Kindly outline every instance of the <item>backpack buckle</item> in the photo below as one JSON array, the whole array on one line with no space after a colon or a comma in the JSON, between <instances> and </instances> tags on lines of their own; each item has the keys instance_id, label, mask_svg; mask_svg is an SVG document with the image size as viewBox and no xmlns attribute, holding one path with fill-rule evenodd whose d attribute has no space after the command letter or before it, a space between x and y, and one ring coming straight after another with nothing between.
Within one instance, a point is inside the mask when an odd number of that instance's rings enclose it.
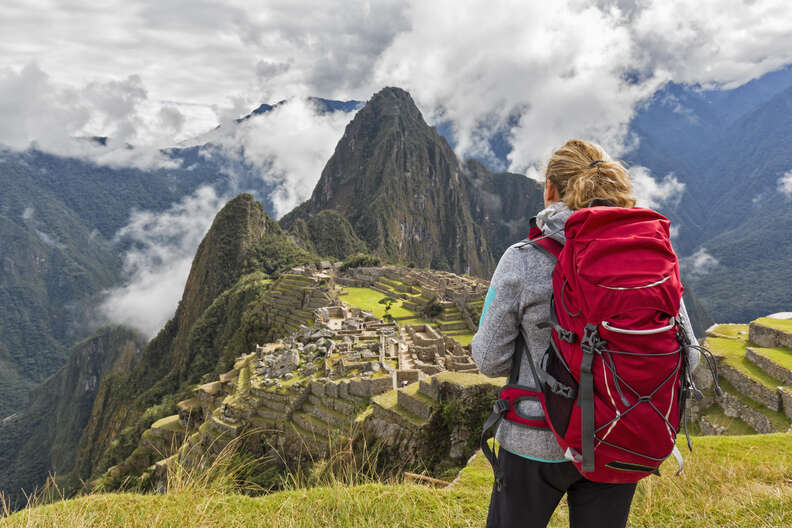
<instances>
[{"instance_id":1,"label":"backpack buckle","mask_svg":"<svg viewBox=\"0 0 792 528\"><path fill-rule=\"evenodd\" d=\"M509 400L499 399L494 402L493 408L493 414L502 414L506 412L510 409L511 405Z\"/></svg>"},{"instance_id":2,"label":"backpack buckle","mask_svg":"<svg viewBox=\"0 0 792 528\"><path fill-rule=\"evenodd\" d=\"M599 335L597 325L595 325L590 323L585 326L584 335L581 341L581 350L586 354L590 355L596 352L600 352L606 343Z\"/></svg>"},{"instance_id":3,"label":"backpack buckle","mask_svg":"<svg viewBox=\"0 0 792 528\"><path fill-rule=\"evenodd\" d=\"M577 339L578 336L575 332L565 329L559 325L556 325L555 328L559 338L569 343L574 343Z\"/></svg>"}]
</instances>

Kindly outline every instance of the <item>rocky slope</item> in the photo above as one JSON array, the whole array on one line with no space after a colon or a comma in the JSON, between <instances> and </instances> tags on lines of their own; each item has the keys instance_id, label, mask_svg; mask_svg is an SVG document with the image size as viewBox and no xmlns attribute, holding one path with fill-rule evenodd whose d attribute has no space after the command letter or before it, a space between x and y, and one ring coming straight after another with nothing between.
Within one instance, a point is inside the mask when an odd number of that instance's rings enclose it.
<instances>
[{"instance_id":1,"label":"rocky slope","mask_svg":"<svg viewBox=\"0 0 792 528\"><path fill-rule=\"evenodd\" d=\"M288 229L300 219L307 221L322 211L335 210L347 218L357 236L363 240L371 251L391 261L486 276L494 269L495 260L485 231L475 217L473 176L485 188L493 175L480 166L470 170L458 161L445 139L426 123L408 93L398 88L385 88L373 96L347 127L309 200L282 219L281 224ZM525 189L535 196L538 191L535 185L526 182ZM480 213L484 201L476 200Z\"/></svg>"}]
</instances>

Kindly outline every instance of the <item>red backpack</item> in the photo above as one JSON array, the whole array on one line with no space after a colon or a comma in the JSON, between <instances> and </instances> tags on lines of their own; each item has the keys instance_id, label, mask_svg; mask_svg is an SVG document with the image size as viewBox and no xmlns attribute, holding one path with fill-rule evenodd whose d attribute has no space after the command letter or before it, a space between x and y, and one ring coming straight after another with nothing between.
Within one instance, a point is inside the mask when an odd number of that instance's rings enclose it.
<instances>
[{"instance_id":1,"label":"red backpack","mask_svg":"<svg viewBox=\"0 0 792 528\"><path fill-rule=\"evenodd\" d=\"M539 389L518 385L519 368L525 347L521 332L518 337L510 383L504 387L482 434L482 449L500 478L497 459L487 444L488 433L503 418L527 427L550 428L562 449L583 476L592 481L615 483L635 482L657 471L662 462L673 452L681 464L681 458L675 444L689 386L695 391L687 371L686 339L679 316L683 288L680 279L678 260L669 240L669 221L657 212L643 208L591 207L575 211L565 223L565 246L546 236L533 223L529 237L523 244L540 247L558 260L553 272L552 327L551 344L538 367L526 353ZM523 398L541 401L546 418L525 416L517 412L517 405Z\"/></svg>"}]
</instances>

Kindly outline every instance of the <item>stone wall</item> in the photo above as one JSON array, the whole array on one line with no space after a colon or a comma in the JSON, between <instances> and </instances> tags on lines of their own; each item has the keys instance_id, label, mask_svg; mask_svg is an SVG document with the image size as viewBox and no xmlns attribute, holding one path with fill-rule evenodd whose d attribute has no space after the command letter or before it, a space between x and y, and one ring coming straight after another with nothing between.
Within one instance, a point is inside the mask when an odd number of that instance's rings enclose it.
<instances>
[{"instance_id":1,"label":"stone wall","mask_svg":"<svg viewBox=\"0 0 792 528\"><path fill-rule=\"evenodd\" d=\"M792 332L785 332L781 330L769 327L754 322L749 325L749 340L761 347L770 348L779 347L792 348Z\"/></svg>"},{"instance_id":2,"label":"stone wall","mask_svg":"<svg viewBox=\"0 0 792 528\"><path fill-rule=\"evenodd\" d=\"M710 436L711 435L724 435L726 432L726 428L722 426L713 423L704 416L702 416L699 421L700 430L702 435Z\"/></svg>"},{"instance_id":3,"label":"stone wall","mask_svg":"<svg viewBox=\"0 0 792 528\"><path fill-rule=\"evenodd\" d=\"M752 428L759 433L767 434L776 432L776 431L769 419L762 413L741 402L737 397L728 393L724 392L722 397L716 397L716 401L723 410L726 415L730 417L736 417L747 423Z\"/></svg>"},{"instance_id":4,"label":"stone wall","mask_svg":"<svg viewBox=\"0 0 792 528\"><path fill-rule=\"evenodd\" d=\"M772 377L782 382L786 385L792 385L792 371L789 370L777 364L771 360L761 355L761 353L747 346L746 351L746 358Z\"/></svg>"},{"instance_id":5,"label":"stone wall","mask_svg":"<svg viewBox=\"0 0 792 528\"><path fill-rule=\"evenodd\" d=\"M736 369L721 361L719 368L720 375L726 379L742 394L760 403L773 411L779 411L781 407L780 397L776 389L771 389L756 381L746 376Z\"/></svg>"}]
</instances>

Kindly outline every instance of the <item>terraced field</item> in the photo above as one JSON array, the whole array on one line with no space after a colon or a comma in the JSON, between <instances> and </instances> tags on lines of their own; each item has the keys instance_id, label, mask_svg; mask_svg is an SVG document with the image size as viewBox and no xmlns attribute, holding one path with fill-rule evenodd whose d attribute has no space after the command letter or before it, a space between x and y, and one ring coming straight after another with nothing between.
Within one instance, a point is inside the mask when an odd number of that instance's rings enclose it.
<instances>
[{"instance_id":1,"label":"terraced field","mask_svg":"<svg viewBox=\"0 0 792 528\"><path fill-rule=\"evenodd\" d=\"M720 383L725 395L721 398L713 398L714 404L703 413L708 421L724 428L727 434L744 434L748 431L758 433L782 432L789 430L792 425L792 349L778 344L792 341L792 321L767 318L760 318L749 325L727 324L719 325L710 329L705 343L719 361ZM762 341L762 347L750 340L749 336Z\"/></svg>"},{"instance_id":2,"label":"terraced field","mask_svg":"<svg viewBox=\"0 0 792 528\"><path fill-rule=\"evenodd\" d=\"M409 324L427 324L454 339L464 346L470 344L474 335L467 327L458 308L452 303L448 303L434 322L425 320L418 311L405 307L405 301L411 306L419 306L424 305L430 300L420 297L420 293L405 293L394 288L390 279L386 284L382 278L372 288L350 287L344 287L338 297L349 306L369 311L379 318L384 318L386 306L379 301L389 296L396 299L388 312L400 325Z\"/></svg>"}]
</instances>

